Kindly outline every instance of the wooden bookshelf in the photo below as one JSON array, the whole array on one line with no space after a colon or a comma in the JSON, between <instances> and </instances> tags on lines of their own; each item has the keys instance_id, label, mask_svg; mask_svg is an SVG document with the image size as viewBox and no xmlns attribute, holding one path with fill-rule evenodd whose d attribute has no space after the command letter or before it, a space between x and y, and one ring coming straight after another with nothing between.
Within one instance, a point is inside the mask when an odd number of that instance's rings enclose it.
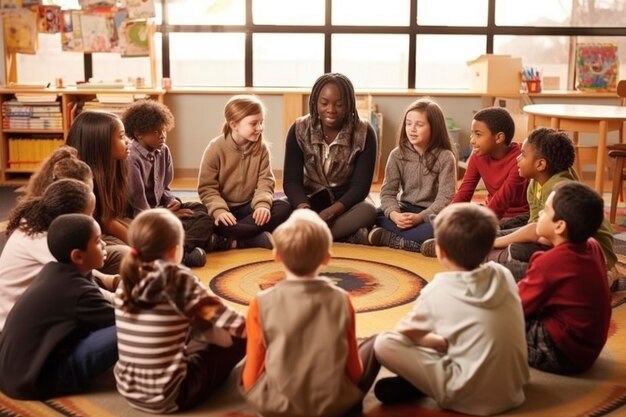
<instances>
[{"instance_id":1,"label":"wooden bookshelf","mask_svg":"<svg viewBox=\"0 0 626 417\"><path fill-rule=\"evenodd\" d=\"M101 107L97 99L98 95L106 94L108 99L114 101L115 96L119 96L121 101L127 102L113 105L120 111L132 101L141 98L148 98L163 102L165 91L159 88L138 89L134 88L112 89L80 89L71 87L67 88L26 89L22 88L13 89L9 88L0 88L0 106L2 121L0 128L0 185L22 185L26 183L41 161L46 158L55 147L65 142L73 119L81 110L92 108L116 112L112 107ZM41 94L52 94L56 96L55 106L58 105L61 116L61 123L59 127L43 128L14 127L8 122L5 103L12 103L16 98L16 94L36 95ZM27 155L23 157L16 158L16 152L15 143L27 144L19 150L26 149ZM54 147L46 141L55 140ZM29 107L29 103L23 103L23 107Z\"/></svg>"}]
</instances>

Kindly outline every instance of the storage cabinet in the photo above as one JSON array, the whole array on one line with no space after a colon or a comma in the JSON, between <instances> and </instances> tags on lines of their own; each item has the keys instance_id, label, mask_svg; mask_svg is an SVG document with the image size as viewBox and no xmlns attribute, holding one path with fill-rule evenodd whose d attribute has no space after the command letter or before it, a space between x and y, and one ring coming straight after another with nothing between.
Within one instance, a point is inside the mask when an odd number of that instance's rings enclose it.
<instances>
[{"instance_id":1,"label":"storage cabinet","mask_svg":"<svg viewBox=\"0 0 626 417\"><path fill-rule=\"evenodd\" d=\"M41 162L57 147L64 143L74 117L82 111L89 109L110 111L119 114L130 103L137 99L148 98L163 102L164 89L79 89L75 88L45 89L1 88L0 93L0 110L2 114L2 124L0 132L0 184L9 185L20 185L25 183ZM45 98L47 102L36 101Z\"/></svg>"}]
</instances>

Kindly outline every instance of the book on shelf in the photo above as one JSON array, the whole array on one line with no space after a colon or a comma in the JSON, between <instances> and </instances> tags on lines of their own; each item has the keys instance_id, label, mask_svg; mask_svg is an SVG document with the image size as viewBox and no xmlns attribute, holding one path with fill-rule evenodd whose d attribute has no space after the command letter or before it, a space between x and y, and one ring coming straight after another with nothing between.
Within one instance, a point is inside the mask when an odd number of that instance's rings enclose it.
<instances>
[{"instance_id":1,"label":"book on shelf","mask_svg":"<svg viewBox=\"0 0 626 417\"><path fill-rule=\"evenodd\" d=\"M17 101L23 103L44 103L48 104L49 103L53 103L57 102L58 97L57 93L16 93L15 96Z\"/></svg>"},{"instance_id":2,"label":"book on shelf","mask_svg":"<svg viewBox=\"0 0 626 417\"><path fill-rule=\"evenodd\" d=\"M28 137L12 137L8 139L9 144L8 165L9 169L32 170L36 170L42 161L58 147L64 144L64 138L32 135Z\"/></svg>"}]
</instances>

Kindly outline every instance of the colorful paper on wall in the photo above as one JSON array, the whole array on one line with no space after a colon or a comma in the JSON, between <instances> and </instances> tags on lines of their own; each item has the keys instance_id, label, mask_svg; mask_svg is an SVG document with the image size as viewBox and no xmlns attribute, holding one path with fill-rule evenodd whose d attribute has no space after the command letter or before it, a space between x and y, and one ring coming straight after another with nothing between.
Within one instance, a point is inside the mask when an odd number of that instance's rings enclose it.
<instances>
[{"instance_id":1,"label":"colorful paper on wall","mask_svg":"<svg viewBox=\"0 0 626 417\"><path fill-rule=\"evenodd\" d=\"M83 52L83 45L81 29L81 20L82 12L78 11L63 11L62 13L63 25L61 34L62 44L62 50L70 52Z\"/></svg>"},{"instance_id":2,"label":"colorful paper on wall","mask_svg":"<svg viewBox=\"0 0 626 417\"><path fill-rule=\"evenodd\" d=\"M24 53L29 54L36 54L38 43L37 20L37 14L27 9L17 9L6 13L3 17L4 29L4 37L5 47L8 52Z\"/></svg>"},{"instance_id":3,"label":"colorful paper on wall","mask_svg":"<svg viewBox=\"0 0 626 417\"><path fill-rule=\"evenodd\" d=\"M596 43L592 44L579 44L577 47L576 69L577 77L577 89L582 91L611 92L616 90L617 82L619 78L619 59L616 44L606 43Z\"/></svg>"},{"instance_id":4,"label":"colorful paper on wall","mask_svg":"<svg viewBox=\"0 0 626 417\"><path fill-rule=\"evenodd\" d=\"M120 29L120 52L122 56L131 57L146 56L150 56L150 46L149 42L150 34L150 28L148 25L146 20L128 20L123 23Z\"/></svg>"},{"instance_id":5,"label":"colorful paper on wall","mask_svg":"<svg viewBox=\"0 0 626 417\"><path fill-rule=\"evenodd\" d=\"M79 4L82 9L88 9L104 7L114 7L116 4L116 0L79 0Z\"/></svg>"},{"instance_id":6,"label":"colorful paper on wall","mask_svg":"<svg viewBox=\"0 0 626 417\"><path fill-rule=\"evenodd\" d=\"M109 15L99 14L90 14L86 13L81 16L80 22L84 52L111 52L118 42L118 37L113 18Z\"/></svg>"},{"instance_id":7,"label":"colorful paper on wall","mask_svg":"<svg viewBox=\"0 0 626 417\"><path fill-rule=\"evenodd\" d=\"M62 14L60 6L48 5L44 6L38 6L39 28L39 33L60 33L63 20Z\"/></svg>"},{"instance_id":8,"label":"colorful paper on wall","mask_svg":"<svg viewBox=\"0 0 626 417\"><path fill-rule=\"evenodd\" d=\"M153 0L123 0L122 2L128 10L128 15L130 19L139 19L155 17L155 8Z\"/></svg>"}]
</instances>

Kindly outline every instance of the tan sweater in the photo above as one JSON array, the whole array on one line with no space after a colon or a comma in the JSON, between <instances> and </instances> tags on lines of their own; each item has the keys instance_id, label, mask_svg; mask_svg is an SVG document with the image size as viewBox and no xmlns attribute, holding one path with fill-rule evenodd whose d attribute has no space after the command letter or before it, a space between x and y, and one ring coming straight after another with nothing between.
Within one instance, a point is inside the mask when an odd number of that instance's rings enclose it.
<instances>
[{"instance_id":1,"label":"tan sweater","mask_svg":"<svg viewBox=\"0 0 626 417\"><path fill-rule=\"evenodd\" d=\"M269 153L265 144L248 143L240 148L230 136L226 138L221 135L211 140L206 148L201 162L198 181L198 195L212 217L216 217L223 211L230 211L230 207L236 207L250 203L253 209L264 207L269 209L272 205L275 182L274 176L270 165Z\"/></svg>"}]
</instances>

